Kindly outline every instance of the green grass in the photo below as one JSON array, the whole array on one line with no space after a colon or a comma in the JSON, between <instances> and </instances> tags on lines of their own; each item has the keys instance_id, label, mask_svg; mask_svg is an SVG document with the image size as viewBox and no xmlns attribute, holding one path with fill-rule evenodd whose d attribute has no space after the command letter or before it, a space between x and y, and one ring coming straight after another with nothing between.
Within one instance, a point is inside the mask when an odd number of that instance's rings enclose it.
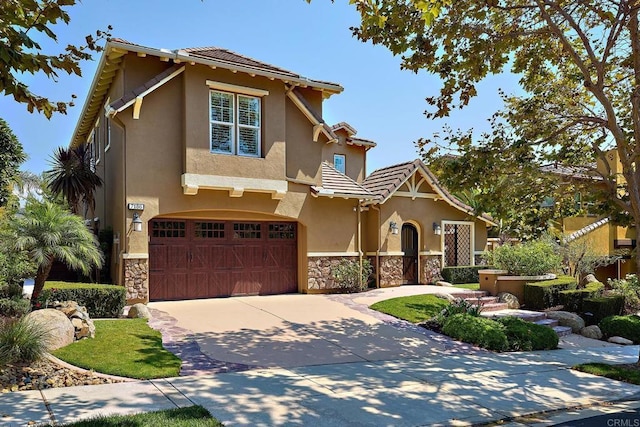
<instances>
[{"instance_id":1,"label":"green grass","mask_svg":"<svg viewBox=\"0 0 640 427\"><path fill-rule=\"evenodd\" d=\"M67 362L80 367L102 373L140 379L160 378L178 376L182 360L163 348L161 333L149 327L146 319L120 319L118 320L95 320L96 334L95 339L84 339L52 352L55 356Z\"/></svg>"},{"instance_id":2,"label":"green grass","mask_svg":"<svg viewBox=\"0 0 640 427\"><path fill-rule=\"evenodd\" d=\"M479 290L479 283L466 283L462 284L457 284L453 285L454 287L467 289L472 290Z\"/></svg>"},{"instance_id":3,"label":"green grass","mask_svg":"<svg viewBox=\"0 0 640 427\"><path fill-rule=\"evenodd\" d=\"M63 425L70 427L147 427L166 426L189 427L219 427L224 425L218 421L204 408L200 406L192 406L190 407L180 408L125 416L121 415L97 417Z\"/></svg>"},{"instance_id":4,"label":"green grass","mask_svg":"<svg viewBox=\"0 0 640 427\"><path fill-rule=\"evenodd\" d=\"M633 384L640 385L640 368L633 364L627 365L612 365L600 363L588 363L574 366L573 369L591 374L625 382Z\"/></svg>"},{"instance_id":5,"label":"green grass","mask_svg":"<svg viewBox=\"0 0 640 427\"><path fill-rule=\"evenodd\" d=\"M429 319L442 311L449 303L445 300L432 295L416 295L414 296L400 297L378 302L370 306L371 309L382 312L413 323L417 323Z\"/></svg>"}]
</instances>

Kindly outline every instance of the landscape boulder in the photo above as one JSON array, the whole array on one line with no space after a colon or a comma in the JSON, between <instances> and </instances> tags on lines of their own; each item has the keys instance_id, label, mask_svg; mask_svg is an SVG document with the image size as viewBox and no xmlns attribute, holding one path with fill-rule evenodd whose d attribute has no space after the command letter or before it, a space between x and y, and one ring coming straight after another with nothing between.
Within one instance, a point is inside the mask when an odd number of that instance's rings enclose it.
<instances>
[{"instance_id":1,"label":"landscape boulder","mask_svg":"<svg viewBox=\"0 0 640 427\"><path fill-rule=\"evenodd\" d=\"M436 286L442 286L451 287L454 285L450 283L442 280L436 282Z\"/></svg>"},{"instance_id":2,"label":"landscape boulder","mask_svg":"<svg viewBox=\"0 0 640 427\"><path fill-rule=\"evenodd\" d=\"M46 332L47 346L47 350L50 351L58 349L74 342L75 329L71 322L64 313L55 309L43 309L33 311L26 316L26 319L37 324Z\"/></svg>"},{"instance_id":3,"label":"landscape boulder","mask_svg":"<svg viewBox=\"0 0 640 427\"><path fill-rule=\"evenodd\" d=\"M508 305L508 309L518 309L520 308L520 304L518 298L514 295L510 293L506 292L501 292L497 294L498 302L502 303L506 303Z\"/></svg>"},{"instance_id":4,"label":"landscape boulder","mask_svg":"<svg viewBox=\"0 0 640 427\"><path fill-rule=\"evenodd\" d=\"M585 326L585 321L581 317L576 314L570 312L562 311L550 311L546 313L547 318L557 320L560 326L564 326L571 327L573 333L579 333Z\"/></svg>"},{"instance_id":5,"label":"landscape boulder","mask_svg":"<svg viewBox=\"0 0 640 427\"><path fill-rule=\"evenodd\" d=\"M95 338L95 326L88 313L86 307L80 305L74 301L66 301L60 302L56 301L53 305L55 309L63 313L68 317L75 329L75 339L78 340L85 338Z\"/></svg>"},{"instance_id":6,"label":"landscape boulder","mask_svg":"<svg viewBox=\"0 0 640 427\"><path fill-rule=\"evenodd\" d=\"M600 329L597 325L592 325L584 328L580 331L580 334L585 337L598 340L602 339L603 335Z\"/></svg>"},{"instance_id":7,"label":"landscape boulder","mask_svg":"<svg viewBox=\"0 0 640 427\"><path fill-rule=\"evenodd\" d=\"M138 303L131 306L126 317L131 318L140 318L149 319L152 317L150 312L146 304Z\"/></svg>"},{"instance_id":8,"label":"landscape boulder","mask_svg":"<svg viewBox=\"0 0 640 427\"><path fill-rule=\"evenodd\" d=\"M616 344L625 345L632 345L633 343L633 341L627 339L622 337L617 336L613 336L608 339L608 342Z\"/></svg>"},{"instance_id":9,"label":"landscape boulder","mask_svg":"<svg viewBox=\"0 0 640 427\"><path fill-rule=\"evenodd\" d=\"M452 302L456 300L456 298L451 294L443 292L440 292L433 294L435 297L446 300L450 302Z\"/></svg>"},{"instance_id":10,"label":"landscape boulder","mask_svg":"<svg viewBox=\"0 0 640 427\"><path fill-rule=\"evenodd\" d=\"M588 274L583 280L583 284L586 285L590 283L597 282L599 282L597 278L592 274Z\"/></svg>"}]
</instances>

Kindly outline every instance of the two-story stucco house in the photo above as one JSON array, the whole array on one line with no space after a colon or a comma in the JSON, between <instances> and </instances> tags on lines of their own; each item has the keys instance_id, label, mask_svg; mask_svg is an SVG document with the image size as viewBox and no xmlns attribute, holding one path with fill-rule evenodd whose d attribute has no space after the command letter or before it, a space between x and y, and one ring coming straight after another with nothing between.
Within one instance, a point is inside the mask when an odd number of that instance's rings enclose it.
<instances>
[{"instance_id":1,"label":"two-story stucco house","mask_svg":"<svg viewBox=\"0 0 640 427\"><path fill-rule=\"evenodd\" d=\"M451 196L420 161L391 166L366 175L367 152L377 144L356 136L356 130L346 123L330 126L323 121L323 100L344 90L339 84L311 79L216 47L175 50L155 49L113 38L106 46L70 144L91 144L96 170L105 182L96 197L100 228L110 227L115 231L111 270L115 283L127 286L129 302L139 301L296 292L325 292L334 287L329 270L340 258L369 259L376 268L376 286L391 286L406 283L429 283L442 265L471 265L485 246L489 217L474 217L470 208Z\"/></svg>"}]
</instances>

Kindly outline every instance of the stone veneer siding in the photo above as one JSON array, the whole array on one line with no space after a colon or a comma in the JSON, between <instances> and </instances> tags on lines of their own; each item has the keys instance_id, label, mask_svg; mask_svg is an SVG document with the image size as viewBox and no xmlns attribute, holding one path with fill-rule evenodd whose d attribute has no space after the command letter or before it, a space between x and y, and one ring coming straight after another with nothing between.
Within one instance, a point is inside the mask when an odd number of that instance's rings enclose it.
<instances>
[{"instance_id":1,"label":"stone veneer siding","mask_svg":"<svg viewBox=\"0 0 640 427\"><path fill-rule=\"evenodd\" d=\"M339 264L341 260L346 259L358 262L359 257L308 257L308 290L316 291L331 290L336 289L331 273L331 269L335 266Z\"/></svg>"},{"instance_id":2,"label":"stone veneer siding","mask_svg":"<svg viewBox=\"0 0 640 427\"><path fill-rule=\"evenodd\" d=\"M399 286L403 284L403 256L380 256L380 287ZM375 269L375 258L374 256L371 262Z\"/></svg>"},{"instance_id":3,"label":"stone veneer siding","mask_svg":"<svg viewBox=\"0 0 640 427\"><path fill-rule=\"evenodd\" d=\"M147 302L149 301L148 280L148 259L124 259L124 283L126 290L127 303Z\"/></svg>"},{"instance_id":4,"label":"stone veneer siding","mask_svg":"<svg viewBox=\"0 0 640 427\"><path fill-rule=\"evenodd\" d=\"M420 255L420 267L421 265L420 279L421 283L426 284L433 284L442 279L441 272L441 264L442 260L440 255Z\"/></svg>"}]
</instances>

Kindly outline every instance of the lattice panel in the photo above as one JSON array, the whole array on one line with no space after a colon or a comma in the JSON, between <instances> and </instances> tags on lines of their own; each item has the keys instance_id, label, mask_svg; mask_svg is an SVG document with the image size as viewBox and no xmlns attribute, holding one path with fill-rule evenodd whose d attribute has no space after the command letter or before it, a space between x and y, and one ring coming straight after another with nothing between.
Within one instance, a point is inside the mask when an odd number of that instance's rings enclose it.
<instances>
[{"instance_id":1,"label":"lattice panel","mask_svg":"<svg viewBox=\"0 0 640 427\"><path fill-rule=\"evenodd\" d=\"M445 224L444 230L445 256L445 266L462 266L471 265L471 224Z\"/></svg>"}]
</instances>

